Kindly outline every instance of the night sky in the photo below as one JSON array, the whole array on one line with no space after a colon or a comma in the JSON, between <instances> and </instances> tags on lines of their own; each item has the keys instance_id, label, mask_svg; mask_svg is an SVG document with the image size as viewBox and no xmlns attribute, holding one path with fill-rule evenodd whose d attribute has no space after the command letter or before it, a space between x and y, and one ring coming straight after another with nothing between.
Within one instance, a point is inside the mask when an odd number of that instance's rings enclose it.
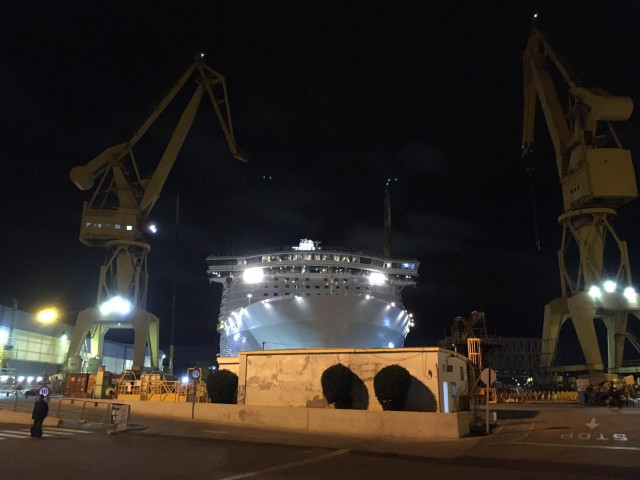
<instances>
[{"instance_id":1,"label":"night sky","mask_svg":"<svg viewBox=\"0 0 640 480\"><path fill-rule=\"evenodd\" d=\"M66 321L72 324L78 311L94 305L104 250L81 245L78 240L82 204L91 194L76 189L67 176L72 166L85 164L108 147L127 140L201 50L207 64L226 78L237 145L251 160L245 165L232 158L206 97L151 217L159 223L160 234L150 239L148 309L161 319L161 347L168 350L173 270L177 272L176 345L217 345L216 321L221 287L207 284L205 256L296 243L302 238L381 252L385 179L398 178L391 186L393 235L392 254L415 257L421 262L418 286L405 289L405 306L417 319L405 345L433 345L449 331L454 317L484 310L490 333L514 337L541 336L544 304L560 295L557 255L561 231L556 221L563 207L553 151L542 115L537 120L534 187L542 250L535 245L530 188L520 154L522 123L522 58L533 12L540 11L539 25L584 86L599 86L614 94L631 96L640 109L640 1L473 1L421 2L237 1L197 2L2 2L0 6L0 74L2 147L0 163L0 304L18 298L20 310L35 311L41 305L56 303L66 311ZM143 173L152 172L195 85L192 81L133 151ZM633 272L640 276L640 199L620 209L615 227L628 244ZM637 110L629 121L616 126L621 142L634 153L637 176L640 163L640 117ZM176 194L180 196L180 223L177 233L174 223Z\"/></svg>"}]
</instances>

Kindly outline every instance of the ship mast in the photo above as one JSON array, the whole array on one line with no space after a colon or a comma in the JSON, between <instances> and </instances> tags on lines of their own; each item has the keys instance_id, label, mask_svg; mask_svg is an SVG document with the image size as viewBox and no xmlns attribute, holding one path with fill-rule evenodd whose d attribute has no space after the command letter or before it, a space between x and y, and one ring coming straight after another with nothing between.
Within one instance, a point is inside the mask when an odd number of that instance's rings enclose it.
<instances>
[{"instance_id":1,"label":"ship mast","mask_svg":"<svg viewBox=\"0 0 640 480\"><path fill-rule=\"evenodd\" d=\"M385 185L384 210L384 217L383 240L383 245L382 252L384 258L390 258L391 246L391 209L390 202L389 185L389 181Z\"/></svg>"}]
</instances>

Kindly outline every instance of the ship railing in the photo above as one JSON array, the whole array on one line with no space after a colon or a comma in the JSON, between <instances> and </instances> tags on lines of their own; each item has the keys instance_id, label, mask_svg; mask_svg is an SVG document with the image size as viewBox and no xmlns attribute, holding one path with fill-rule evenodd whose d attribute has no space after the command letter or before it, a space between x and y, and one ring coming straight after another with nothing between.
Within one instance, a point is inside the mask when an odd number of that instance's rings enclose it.
<instances>
[{"instance_id":1,"label":"ship railing","mask_svg":"<svg viewBox=\"0 0 640 480\"><path fill-rule=\"evenodd\" d=\"M238 257L246 257L265 254L275 255L282 254L289 254L293 252L302 253L320 253L328 254L333 253L337 254L342 253L350 253L382 260L395 260L399 261L404 260L413 263L418 263L416 259L411 257L395 256L384 257L378 252L367 251L352 247L330 246L323 246L315 250L293 250L293 246L284 246L270 247L240 252L238 255L210 255L210 257L227 257L231 258Z\"/></svg>"}]
</instances>

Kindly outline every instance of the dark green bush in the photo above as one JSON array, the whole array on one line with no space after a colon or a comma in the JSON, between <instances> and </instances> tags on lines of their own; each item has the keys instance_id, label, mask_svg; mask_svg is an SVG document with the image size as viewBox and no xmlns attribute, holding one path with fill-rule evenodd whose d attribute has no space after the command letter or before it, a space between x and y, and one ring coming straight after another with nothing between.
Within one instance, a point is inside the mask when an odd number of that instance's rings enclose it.
<instances>
[{"instance_id":1,"label":"dark green bush","mask_svg":"<svg viewBox=\"0 0 640 480\"><path fill-rule=\"evenodd\" d=\"M207 393L212 403L218 403L231 404L236 402L238 383L238 378L236 374L228 370L215 370L207 376L206 381Z\"/></svg>"},{"instance_id":2,"label":"dark green bush","mask_svg":"<svg viewBox=\"0 0 640 480\"><path fill-rule=\"evenodd\" d=\"M403 410L408 397L408 394L411 383L411 374L404 368L398 365L390 365L380 370L374 377L374 390L376 397L384 410L399 411Z\"/></svg>"},{"instance_id":3,"label":"dark green bush","mask_svg":"<svg viewBox=\"0 0 640 480\"><path fill-rule=\"evenodd\" d=\"M323 393L329 404L334 404L336 408L343 409L349 409L352 405L352 393L353 379L355 375L349 368L339 363L329 367L322 373L321 382Z\"/></svg>"}]
</instances>

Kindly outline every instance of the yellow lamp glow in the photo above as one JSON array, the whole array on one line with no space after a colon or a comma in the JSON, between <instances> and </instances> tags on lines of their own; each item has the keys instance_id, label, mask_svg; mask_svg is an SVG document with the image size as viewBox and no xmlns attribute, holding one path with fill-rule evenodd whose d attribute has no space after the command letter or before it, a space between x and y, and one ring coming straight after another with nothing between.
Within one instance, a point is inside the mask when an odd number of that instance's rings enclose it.
<instances>
[{"instance_id":1,"label":"yellow lamp glow","mask_svg":"<svg viewBox=\"0 0 640 480\"><path fill-rule=\"evenodd\" d=\"M40 323L45 324L50 324L54 322L58 319L58 311L54 308L47 308L38 312L36 318Z\"/></svg>"}]
</instances>

